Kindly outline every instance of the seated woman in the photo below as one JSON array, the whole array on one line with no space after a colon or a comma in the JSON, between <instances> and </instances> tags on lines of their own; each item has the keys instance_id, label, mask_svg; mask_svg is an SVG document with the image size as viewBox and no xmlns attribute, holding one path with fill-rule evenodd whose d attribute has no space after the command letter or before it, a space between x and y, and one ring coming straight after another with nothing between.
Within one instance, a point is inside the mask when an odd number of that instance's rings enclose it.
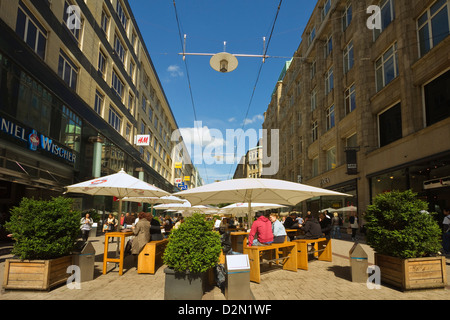
<instances>
[{"instance_id":1,"label":"seated woman","mask_svg":"<svg viewBox=\"0 0 450 320\"><path fill-rule=\"evenodd\" d=\"M278 219L278 215L275 213L271 213L269 217L269 219L272 223L272 230L274 238L273 239L273 243L284 243L286 238L287 234L283 225Z\"/></svg>"}]
</instances>

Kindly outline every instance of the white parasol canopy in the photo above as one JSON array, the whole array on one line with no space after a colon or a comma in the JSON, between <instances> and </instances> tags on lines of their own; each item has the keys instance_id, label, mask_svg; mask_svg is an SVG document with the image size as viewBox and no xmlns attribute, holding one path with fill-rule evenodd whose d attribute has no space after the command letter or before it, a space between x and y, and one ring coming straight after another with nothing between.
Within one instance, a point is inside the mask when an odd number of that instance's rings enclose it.
<instances>
[{"instance_id":1,"label":"white parasol canopy","mask_svg":"<svg viewBox=\"0 0 450 320\"><path fill-rule=\"evenodd\" d=\"M170 195L171 194L150 184L127 174L123 169L117 173L72 185L66 187L67 191L64 193L80 193L92 195L114 196L119 199L119 215L121 214L122 208L122 202L125 197L161 197Z\"/></svg>"},{"instance_id":2,"label":"white parasol canopy","mask_svg":"<svg viewBox=\"0 0 450 320\"><path fill-rule=\"evenodd\" d=\"M240 217L246 216L248 212L248 203L235 203L222 208L221 207L221 212L225 213L226 214L231 214ZM274 209L283 208L287 206L277 204L259 203L251 203L251 209L254 211L260 211Z\"/></svg>"},{"instance_id":3,"label":"white parasol canopy","mask_svg":"<svg viewBox=\"0 0 450 320\"><path fill-rule=\"evenodd\" d=\"M243 179L238 179L222 181L179 192L174 194L175 195L188 200L194 205L203 204L213 204L235 202L243 202L248 203L248 213L249 223L251 223L251 202L291 205L295 205L310 198L318 196L352 196L350 195L329 190L306 185L287 181L274 179L246 178Z\"/></svg>"},{"instance_id":4,"label":"white parasol canopy","mask_svg":"<svg viewBox=\"0 0 450 320\"><path fill-rule=\"evenodd\" d=\"M192 206L190 202L187 200L182 200L182 203L168 203L162 204L155 206L154 207L155 210L173 210L185 213L191 213L197 211L203 213L211 213L216 212L220 209L219 208L211 206L202 205Z\"/></svg>"}]
</instances>

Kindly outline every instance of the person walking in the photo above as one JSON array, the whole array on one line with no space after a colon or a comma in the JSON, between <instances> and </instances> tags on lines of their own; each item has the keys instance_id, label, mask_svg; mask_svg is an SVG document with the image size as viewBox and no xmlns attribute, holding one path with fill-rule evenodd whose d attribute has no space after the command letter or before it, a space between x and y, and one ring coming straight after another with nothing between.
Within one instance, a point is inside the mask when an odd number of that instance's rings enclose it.
<instances>
[{"instance_id":1,"label":"person walking","mask_svg":"<svg viewBox=\"0 0 450 320\"><path fill-rule=\"evenodd\" d=\"M358 222L357 213L355 212L353 212L349 219L350 225L352 232L352 241L357 241L356 232L357 234L358 226L359 226Z\"/></svg>"},{"instance_id":2,"label":"person walking","mask_svg":"<svg viewBox=\"0 0 450 320\"><path fill-rule=\"evenodd\" d=\"M92 217L91 219L89 213L86 213L85 217L81 218L80 222L81 226L80 227L82 234L82 240L87 242L89 235L93 222Z\"/></svg>"},{"instance_id":3,"label":"person walking","mask_svg":"<svg viewBox=\"0 0 450 320\"><path fill-rule=\"evenodd\" d=\"M332 225L332 235L331 233L332 238L334 238L341 239L341 235L340 228L342 224L342 220L339 216L337 212L334 212L332 220L331 219Z\"/></svg>"}]
</instances>

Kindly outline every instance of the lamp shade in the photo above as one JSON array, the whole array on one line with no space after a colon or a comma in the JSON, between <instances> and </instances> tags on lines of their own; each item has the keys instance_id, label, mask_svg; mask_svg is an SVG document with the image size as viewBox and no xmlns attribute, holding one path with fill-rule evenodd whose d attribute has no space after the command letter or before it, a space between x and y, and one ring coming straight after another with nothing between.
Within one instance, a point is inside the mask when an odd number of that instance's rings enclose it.
<instances>
[{"instance_id":1,"label":"lamp shade","mask_svg":"<svg viewBox=\"0 0 450 320\"><path fill-rule=\"evenodd\" d=\"M210 66L215 70L219 72L225 73L233 71L237 68L238 64L238 62L237 58L233 55L225 52L221 52L214 55L210 60Z\"/></svg>"}]
</instances>

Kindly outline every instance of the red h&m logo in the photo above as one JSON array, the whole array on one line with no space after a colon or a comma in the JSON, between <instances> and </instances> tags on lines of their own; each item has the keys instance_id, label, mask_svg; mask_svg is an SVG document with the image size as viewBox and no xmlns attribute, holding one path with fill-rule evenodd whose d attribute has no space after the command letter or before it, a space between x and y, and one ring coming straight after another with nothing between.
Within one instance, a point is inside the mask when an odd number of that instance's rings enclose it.
<instances>
[{"instance_id":1,"label":"red h&m logo","mask_svg":"<svg viewBox=\"0 0 450 320\"><path fill-rule=\"evenodd\" d=\"M137 135L136 138L136 145L139 146L146 146L150 145L150 136L148 135Z\"/></svg>"}]
</instances>

